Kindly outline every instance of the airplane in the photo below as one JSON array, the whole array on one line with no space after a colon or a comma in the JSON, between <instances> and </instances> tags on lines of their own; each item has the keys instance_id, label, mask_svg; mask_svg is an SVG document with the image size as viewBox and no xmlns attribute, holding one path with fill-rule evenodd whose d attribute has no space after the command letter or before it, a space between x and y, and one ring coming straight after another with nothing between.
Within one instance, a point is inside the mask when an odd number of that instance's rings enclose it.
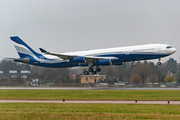
<instances>
[{"instance_id":1,"label":"airplane","mask_svg":"<svg viewBox=\"0 0 180 120\"><path fill-rule=\"evenodd\" d=\"M9 58L7 59L12 59L16 62L20 62L29 64L37 66L47 67L58 68L71 67L75 67L79 66L86 67L88 66L88 70L84 71L84 74L87 75L91 72L92 74L96 74L101 71L100 66L117 65L121 65L125 62L135 61L146 60L157 59L159 60L158 65L161 65L161 58L168 56L176 52L176 49L171 46L172 45L160 44L153 44L139 45L133 46L121 47L102 49L91 50L74 52L60 53L49 52L43 49L44 48L39 48L42 53L42 54L36 52L17 36L13 36L9 38L14 42L14 45L20 57L21 58Z\"/></svg>"}]
</instances>

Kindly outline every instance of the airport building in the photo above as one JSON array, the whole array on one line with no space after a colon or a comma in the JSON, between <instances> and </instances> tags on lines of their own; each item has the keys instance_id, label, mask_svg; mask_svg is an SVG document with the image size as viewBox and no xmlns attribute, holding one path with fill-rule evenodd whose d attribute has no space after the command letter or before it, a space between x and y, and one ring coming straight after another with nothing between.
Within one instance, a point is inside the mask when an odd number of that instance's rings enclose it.
<instances>
[{"instance_id":1,"label":"airport building","mask_svg":"<svg viewBox=\"0 0 180 120\"><path fill-rule=\"evenodd\" d=\"M82 75L81 78L81 83L96 83L101 79L106 79L106 75L100 75L96 74L98 75Z\"/></svg>"},{"instance_id":2,"label":"airport building","mask_svg":"<svg viewBox=\"0 0 180 120\"><path fill-rule=\"evenodd\" d=\"M16 70L11 70L7 71L0 71L0 78L6 77L13 78L17 77L18 76L22 76L20 77L26 79L29 74L31 74L31 71L27 70L20 70L22 71Z\"/></svg>"}]
</instances>

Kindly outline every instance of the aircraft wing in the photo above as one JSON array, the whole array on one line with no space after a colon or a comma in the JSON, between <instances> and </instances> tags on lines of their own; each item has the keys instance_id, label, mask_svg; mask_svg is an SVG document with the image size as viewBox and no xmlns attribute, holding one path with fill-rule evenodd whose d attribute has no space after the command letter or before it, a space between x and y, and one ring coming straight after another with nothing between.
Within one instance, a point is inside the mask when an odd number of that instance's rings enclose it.
<instances>
[{"instance_id":1,"label":"aircraft wing","mask_svg":"<svg viewBox=\"0 0 180 120\"><path fill-rule=\"evenodd\" d=\"M69 55L63 54L54 53L48 52L45 50L41 48L39 48L41 52L47 54L56 56L63 59L63 60L67 60L71 58L78 57L80 56Z\"/></svg>"},{"instance_id":2,"label":"aircraft wing","mask_svg":"<svg viewBox=\"0 0 180 120\"><path fill-rule=\"evenodd\" d=\"M95 59L99 60L104 59L112 59L110 60L120 59L116 57L99 57L89 56L85 56L87 60L88 59Z\"/></svg>"},{"instance_id":3,"label":"aircraft wing","mask_svg":"<svg viewBox=\"0 0 180 120\"><path fill-rule=\"evenodd\" d=\"M39 48L41 52L47 54L56 56L62 58L63 60L67 60L75 57L80 57L82 56L72 55L63 54L55 53L47 52L47 51L41 48ZM115 60L116 59L120 59L116 57L101 57L87 56L83 56L88 60L93 60L97 61L95 60L108 59Z\"/></svg>"}]
</instances>

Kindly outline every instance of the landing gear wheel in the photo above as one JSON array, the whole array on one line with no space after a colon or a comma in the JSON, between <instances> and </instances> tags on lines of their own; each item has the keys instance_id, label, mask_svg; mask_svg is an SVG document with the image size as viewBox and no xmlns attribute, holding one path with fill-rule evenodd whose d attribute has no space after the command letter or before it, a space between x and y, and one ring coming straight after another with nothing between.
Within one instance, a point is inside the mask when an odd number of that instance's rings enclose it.
<instances>
[{"instance_id":1,"label":"landing gear wheel","mask_svg":"<svg viewBox=\"0 0 180 120\"><path fill-rule=\"evenodd\" d=\"M89 72L93 72L93 68L89 68Z\"/></svg>"},{"instance_id":2,"label":"landing gear wheel","mask_svg":"<svg viewBox=\"0 0 180 120\"><path fill-rule=\"evenodd\" d=\"M93 71L92 74L96 74L96 71Z\"/></svg>"},{"instance_id":3,"label":"landing gear wheel","mask_svg":"<svg viewBox=\"0 0 180 120\"><path fill-rule=\"evenodd\" d=\"M158 65L161 65L161 62L158 62Z\"/></svg>"},{"instance_id":4,"label":"landing gear wheel","mask_svg":"<svg viewBox=\"0 0 180 120\"><path fill-rule=\"evenodd\" d=\"M87 71L84 72L85 75L89 75L89 72Z\"/></svg>"},{"instance_id":5,"label":"landing gear wheel","mask_svg":"<svg viewBox=\"0 0 180 120\"><path fill-rule=\"evenodd\" d=\"M96 71L99 72L101 71L101 68L97 68Z\"/></svg>"}]
</instances>

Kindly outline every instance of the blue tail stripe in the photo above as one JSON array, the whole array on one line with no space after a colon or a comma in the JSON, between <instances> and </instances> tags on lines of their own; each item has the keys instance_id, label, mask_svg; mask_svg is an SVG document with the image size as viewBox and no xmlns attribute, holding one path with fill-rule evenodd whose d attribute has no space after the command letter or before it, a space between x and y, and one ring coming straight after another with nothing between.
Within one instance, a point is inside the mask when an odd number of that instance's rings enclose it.
<instances>
[{"instance_id":1,"label":"blue tail stripe","mask_svg":"<svg viewBox=\"0 0 180 120\"><path fill-rule=\"evenodd\" d=\"M37 56L41 56L42 55L36 52L31 48L17 36L12 36L14 37L10 37L12 41L17 42L15 43L20 44L28 48L33 54Z\"/></svg>"},{"instance_id":2,"label":"blue tail stripe","mask_svg":"<svg viewBox=\"0 0 180 120\"><path fill-rule=\"evenodd\" d=\"M26 54L25 54L18 52L18 53L20 57L20 58L24 58L30 55Z\"/></svg>"}]
</instances>

